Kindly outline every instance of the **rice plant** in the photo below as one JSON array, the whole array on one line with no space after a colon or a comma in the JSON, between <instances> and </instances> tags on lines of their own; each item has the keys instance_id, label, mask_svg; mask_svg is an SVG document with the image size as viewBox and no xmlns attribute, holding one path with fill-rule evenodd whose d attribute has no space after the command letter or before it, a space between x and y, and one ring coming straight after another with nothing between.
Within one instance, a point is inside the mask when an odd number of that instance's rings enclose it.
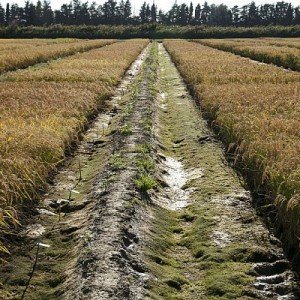
<instances>
[{"instance_id":1,"label":"rice plant","mask_svg":"<svg viewBox=\"0 0 300 300\"><path fill-rule=\"evenodd\" d=\"M273 203L278 209L278 216L285 229L285 237L290 247L298 247L298 236L300 236L300 207L299 203L300 187L300 104L299 99L300 83L300 74L296 72L290 72L272 65L262 65L241 57L203 46L199 44L185 41L165 41L164 43L183 76L199 101L205 114L219 130L221 136L228 146L228 151L236 163L247 175L255 189L266 192L273 199Z\"/></svg>"}]
</instances>

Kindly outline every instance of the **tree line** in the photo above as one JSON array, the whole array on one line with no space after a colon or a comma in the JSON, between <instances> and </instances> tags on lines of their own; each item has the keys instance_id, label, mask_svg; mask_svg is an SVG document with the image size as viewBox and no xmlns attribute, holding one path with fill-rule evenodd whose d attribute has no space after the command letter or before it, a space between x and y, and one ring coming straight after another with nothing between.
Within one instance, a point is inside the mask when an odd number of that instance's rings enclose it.
<instances>
[{"instance_id":1,"label":"tree line","mask_svg":"<svg viewBox=\"0 0 300 300\"><path fill-rule=\"evenodd\" d=\"M24 7L18 6L16 3L11 5L7 4L5 8L0 5L0 26L7 26L13 25L20 26L44 26L56 24L69 25L129 25L152 24L175 25L183 26L190 25L225 26L243 26L247 27L256 26L279 25L285 26L294 25L300 25L300 6L295 7L290 3L282 1L272 4L265 4L257 6L254 1L241 7L237 5L231 8L223 4L217 5L213 4L209 6L207 2L194 6L193 3L177 5L176 1L169 11L165 12L158 10L157 6L154 2L151 4L144 2L137 15L133 14L131 0L121 0L118 2L114 0L109 0L98 6L95 2L90 3L77 0L73 0L68 4L63 4L60 9L53 10L48 0L38 1L35 3L26 0Z\"/></svg>"}]
</instances>

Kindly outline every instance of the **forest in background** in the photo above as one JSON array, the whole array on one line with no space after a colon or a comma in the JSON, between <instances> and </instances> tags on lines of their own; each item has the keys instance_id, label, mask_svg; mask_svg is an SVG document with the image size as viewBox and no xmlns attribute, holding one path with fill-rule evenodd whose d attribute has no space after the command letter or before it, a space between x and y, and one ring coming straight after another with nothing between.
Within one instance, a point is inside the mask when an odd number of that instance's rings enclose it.
<instances>
[{"instance_id":1,"label":"forest in background","mask_svg":"<svg viewBox=\"0 0 300 300\"><path fill-rule=\"evenodd\" d=\"M153 24L185 26L194 25L217 26L229 26L244 27L278 25L283 26L300 25L300 6L295 7L290 3L282 1L272 4L257 5L253 2L243 6L235 6L231 8L223 4L217 5L214 4L210 5L205 1L203 5L199 4L194 6L193 3L176 5L176 1L170 10L166 12L160 11L154 1L152 5L145 2L135 15L130 0L121 0L118 2L114 0L109 0L100 5L95 2L82 2L79 0L73 0L67 4L63 4L59 10L53 10L48 0L39 1L35 3L26 0L24 7L14 4L3 7L0 4L0 26L49 26L54 24L69 25L90 25L94 26L103 25L130 25Z\"/></svg>"}]
</instances>

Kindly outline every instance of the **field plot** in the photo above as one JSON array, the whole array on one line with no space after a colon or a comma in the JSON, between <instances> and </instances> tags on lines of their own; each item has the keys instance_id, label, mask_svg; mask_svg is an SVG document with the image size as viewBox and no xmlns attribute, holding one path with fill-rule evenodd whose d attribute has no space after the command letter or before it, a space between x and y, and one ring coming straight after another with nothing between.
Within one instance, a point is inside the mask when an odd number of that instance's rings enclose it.
<instances>
[{"instance_id":1,"label":"field plot","mask_svg":"<svg viewBox=\"0 0 300 300\"><path fill-rule=\"evenodd\" d=\"M287 46L287 47L300 49L300 39L298 38L261 38L259 39L250 39L250 41L256 42L261 41L265 43L270 45L281 46ZM243 42L246 40L240 40Z\"/></svg>"},{"instance_id":2,"label":"field plot","mask_svg":"<svg viewBox=\"0 0 300 300\"><path fill-rule=\"evenodd\" d=\"M115 42L115 40L91 40L69 39L55 39L51 40L47 39L38 39L30 40L18 39L12 40L4 39L0 39L0 74L4 72L11 71L21 68L25 68L31 65L49 61L50 60L85 51L95 48L98 48Z\"/></svg>"},{"instance_id":3,"label":"field plot","mask_svg":"<svg viewBox=\"0 0 300 300\"><path fill-rule=\"evenodd\" d=\"M31 73L35 74L34 70L24 70L23 82L0 82L0 111L1 115L0 126L1 130L0 141L0 152L1 156L0 169L0 187L1 213L0 220L2 228L17 218L16 209L22 200L28 200L36 193L38 186L42 185L49 173L64 156L65 152L87 123L88 117L100 108L103 99L108 99L112 92L112 88L117 84L128 67L135 59L148 42L147 40L140 40L119 42L106 47L80 54L66 60L60 60L56 65L54 72L57 77L45 80L43 73L51 70L51 65L42 68L42 73L35 77L36 82L31 82ZM104 41L95 41L91 43L99 46ZM13 78L13 72L9 75ZM77 71L73 73L74 67ZM68 74L72 74L71 78Z\"/></svg>"},{"instance_id":4,"label":"field plot","mask_svg":"<svg viewBox=\"0 0 300 300\"><path fill-rule=\"evenodd\" d=\"M289 39L285 39L266 38L262 39L228 39L221 40L217 39L207 40L193 40L205 45L236 54L266 63L270 63L287 68L294 70L300 71L300 38Z\"/></svg>"},{"instance_id":5,"label":"field plot","mask_svg":"<svg viewBox=\"0 0 300 300\"><path fill-rule=\"evenodd\" d=\"M299 118L300 108L298 99L300 86L299 82L300 74L283 70L274 66L260 65L239 57L193 43L182 41L166 41L165 44L181 72L200 101L201 105L208 116L220 129L221 135L229 146L227 150L232 152L235 159L248 174L255 188L262 188L269 192L274 204L280 212L279 217L288 233L284 236L290 246L298 248L297 236L299 236L300 226L300 206L299 202L300 192L299 178L300 170Z\"/></svg>"},{"instance_id":6,"label":"field plot","mask_svg":"<svg viewBox=\"0 0 300 300\"><path fill-rule=\"evenodd\" d=\"M250 192L245 189L242 178L237 175L225 158L224 146L210 129L163 44L144 40L133 40L115 43L100 49L3 75L0 82L3 104L0 110L3 116L2 129L2 189L3 211L12 214L20 199L28 200L43 183L48 173L62 159L71 142L82 132L76 148L51 179L46 192L22 219L22 226L9 244L11 253L0 267L0 297L10 300L18 298L34 300L76 299L103 300L116 299L224 299L298 299L297 279L279 241L267 227L254 208ZM244 112L250 105L254 116L263 119L264 101L257 110L247 93L256 86L259 91L271 86L297 88L299 75L270 66L263 66L242 58L193 43L181 41L165 41L169 50L186 73L186 81L195 85L195 90L208 99L204 106L221 126L228 118L231 122L222 132L238 155L244 155L244 162L255 162L250 166L256 171L257 156L251 153L260 149L246 147L264 145L278 135L266 131L263 142L256 141L259 128L247 135L251 127L242 127L239 117L246 118ZM274 175L276 159L264 161L260 152L260 167L271 167L255 178L259 181ZM242 85L244 109L238 102L235 90ZM89 116L95 112L95 118L86 131L82 130ZM255 72L245 77L245 84L240 82L240 71L251 72L252 67ZM228 86L231 92L229 100L220 97L226 94ZM217 116L220 104L225 108L223 115ZM292 109L297 110L296 100L291 97ZM277 118L280 110L277 106L272 112ZM232 106L225 104L231 99L235 100ZM118 86L121 76L133 60ZM111 95L110 101L100 101ZM255 123L248 117L248 124ZM206 69L200 74L199 67ZM276 90L274 97L282 91ZM216 96L216 102L210 98Z\"/></svg>"},{"instance_id":7,"label":"field plot","mask_svg":"<svg viewBox=\"0 0 300 300\"><path fill-rule=\"evenodd\" d=\"M128 62L124 57L135 57L136 53L135 52L131 53L138 42L133 42L133 47L124 47L122 57L120 55L120 43L111 46L102 48L101 51L94 49L88 52L76 54L61 60L57 60L41 65L30 67L26 69L8 73L0 77L0 81L28 81L67 82L71 83L82 82L94 82L101 81L113 86L119 82L124 71L128 66Z\"/></svg>"}]
</instances>

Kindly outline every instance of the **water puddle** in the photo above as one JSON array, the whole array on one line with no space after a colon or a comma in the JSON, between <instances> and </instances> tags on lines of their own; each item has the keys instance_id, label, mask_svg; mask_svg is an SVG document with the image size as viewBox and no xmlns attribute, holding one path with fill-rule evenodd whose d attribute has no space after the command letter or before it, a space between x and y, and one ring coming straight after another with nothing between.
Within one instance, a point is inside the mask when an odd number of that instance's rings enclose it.
<instances>
[{"instance_id":1,"label":"water puddle","mask_svg":"<svg viewBox=\"0 0 300 300\"><path fill-rule=\"evenodd\" d=\"M190 199L191 195L195 189L193 188L187 187L188 183L192 180L201 178L203 175L202 169L192 168L186 171L181 161L177 159L160 154L159 156L163 159L160 166L161 171L162 175L162 179L164 183L164 188L158 196L157 202L162 206L170 210L177 211L182 209L186 207L190 204Z\"/></svg>"},{"instance_id":2,"label":"water puddle","mask_svg":"<svg viewBox=\"0 0 300 300\"><path fill-rule=\"evenodd\" d=\"M163 179L164 179L168 186L165 188L165 192L169 201L168 208L172 210L179 210L187 206L190 194L191 193L187 190L182 189L186 183L188 179L181 162L175 159L170 157L166 157L166 159L163 163L164 167L166 173L163 175Z\"/></svg>"}]
</instances>

